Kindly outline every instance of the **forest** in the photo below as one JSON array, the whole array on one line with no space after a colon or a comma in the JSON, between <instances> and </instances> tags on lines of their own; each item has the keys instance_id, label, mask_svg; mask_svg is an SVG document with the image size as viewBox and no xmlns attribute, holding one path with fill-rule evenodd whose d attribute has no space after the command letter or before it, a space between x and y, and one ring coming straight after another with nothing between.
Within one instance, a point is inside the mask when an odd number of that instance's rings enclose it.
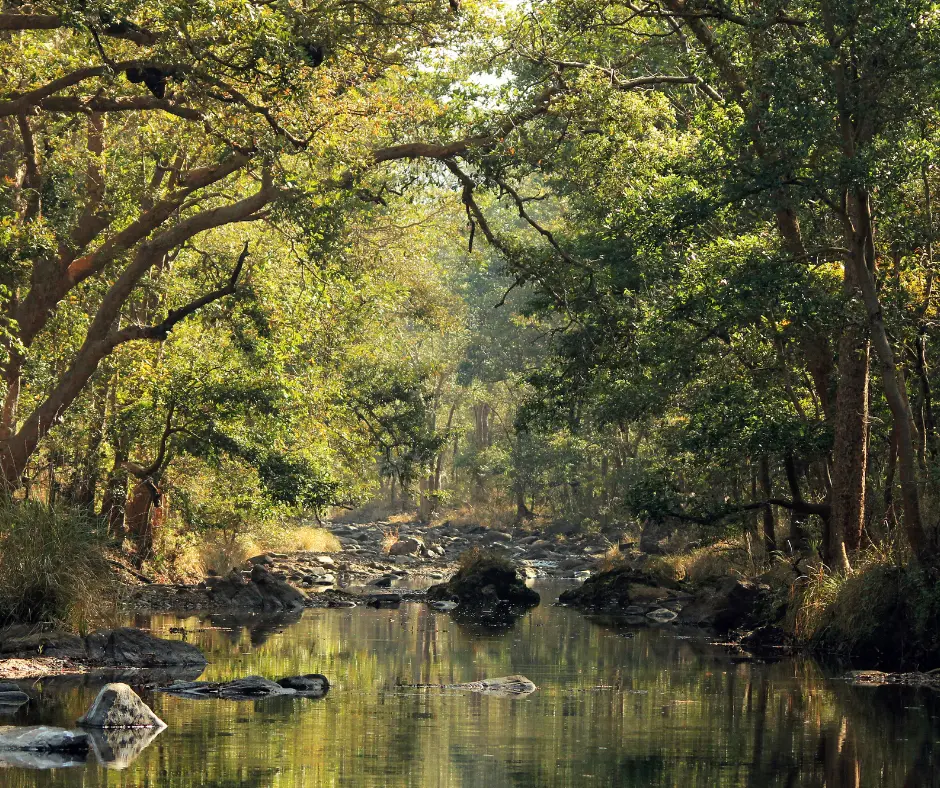
<instances>
[{"instance_id":1,"label":"forest","mask_svg":"<svg viewBox=\"0 0 940 788\"><path fill-rule=\"evenodd\" d=\"M0 10L0 479L0 613L7 621L67 617L104 568L180 583L223 571L264 549L324 550L333 539L318 526L358 515L387 523L458 523L606 542L608 571L650 542L680 569L772 576L790 601L789 634L862 641L884 631L855 614L861 598L880 616L899 611L918 653L939 655L940 440L932 371L940 353L937 217L940 6L927 0L533 0L513 4L484 0L76 0L68 2L6 0Z\"/></svg>"}]
</instances>

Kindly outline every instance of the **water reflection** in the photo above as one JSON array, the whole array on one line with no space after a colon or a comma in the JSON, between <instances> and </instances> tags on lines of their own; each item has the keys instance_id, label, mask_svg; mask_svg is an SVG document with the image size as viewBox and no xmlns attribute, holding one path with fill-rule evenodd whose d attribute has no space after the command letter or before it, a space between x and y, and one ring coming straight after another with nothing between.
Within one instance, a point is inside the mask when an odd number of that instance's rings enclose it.
<instances>
[{"instance_id":1,"label":"water reflection","mask_svg":"<svg viewBox=\"0 0 940 788\"><path fill-rule=\"evenodd\" d=\"M413 786L475 788L594 785L711 787L906 788L937 785L940 703L931 691L896 687L855 687L827 676L814 662L796 659L770 664L737 663L701 635L661 625L627 630L608 620L590 621L573 611L548 605L552 592L541 588L544 603L507 627L488 628L407 602L398 609L310 609L298 622L155 617L138 622L161 631L182 626L211 658L202 680L223 681L254 674L272 677L323 672L334 687L323 701L296 698L202 703L152 692L145 682L136 689L169 726L121 772L108 771L93 760L83 768L36 771L0 769L3 786L62 785ZM6 720L70 726L92 701L96 688L80 682L70 685L42 682L38 699ZM540 688L528 697L513 700L474 693L407 689L399 684L454 684L513 674L524 674Z\"/></svg>"}]
</instances>

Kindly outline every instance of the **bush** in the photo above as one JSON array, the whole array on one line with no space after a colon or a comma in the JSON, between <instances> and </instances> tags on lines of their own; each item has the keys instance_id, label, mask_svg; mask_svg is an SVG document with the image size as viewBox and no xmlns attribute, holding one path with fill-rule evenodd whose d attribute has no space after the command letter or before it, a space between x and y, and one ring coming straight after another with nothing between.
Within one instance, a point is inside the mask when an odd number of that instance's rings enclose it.
<instances>
[{"instance_id":1,"label":"bush","mask_svg":"<svg viewBox=\"0 0 940 788\"><path fill-rule=\"evenodd\" d=\"M113 574L105 556L106 533L94 518L78 509L48 506L32 501L17 503L7 501L0 504L0 623L29 623L46 622L63 623L82 630L86 623L103 614L102 600L114 600Z\"/></svg>"},{"instance_id":2,"label":"bush","mask_svg":"<svg viewBox=\"0 0 940 788\"><path fill-rule=\"evenodd\" d=\"M788 624L795 636L822 652L833 653L865 662L865 667L931 669L940 666L940 586L917 566L899 566L885 561L875 560L858 566L851 575L833 575L821 568L804 578L791 603Z\"/></svg>"}]
</instances>

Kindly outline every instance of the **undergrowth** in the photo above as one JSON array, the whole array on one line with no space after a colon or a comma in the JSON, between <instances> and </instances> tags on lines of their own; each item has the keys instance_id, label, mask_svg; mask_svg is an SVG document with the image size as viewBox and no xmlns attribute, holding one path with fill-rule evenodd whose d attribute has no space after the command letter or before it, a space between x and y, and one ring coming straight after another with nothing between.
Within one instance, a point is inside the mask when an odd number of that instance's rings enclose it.
<instances>
[{"instance_id":1,"label":"undergrowth","mask_svg":"<svg viewBox=\"0 0 940 788\"><path fill-rule=\"evenodd\" d=\"M65 625L82 632L94 622L109 614L114 603L117 588L111 568L105 556L107 536L99 522L79 509L49 506L35 501L15 502L0 502L0 622L7 624L48 622Z\"/></svg>"}]
</instances>

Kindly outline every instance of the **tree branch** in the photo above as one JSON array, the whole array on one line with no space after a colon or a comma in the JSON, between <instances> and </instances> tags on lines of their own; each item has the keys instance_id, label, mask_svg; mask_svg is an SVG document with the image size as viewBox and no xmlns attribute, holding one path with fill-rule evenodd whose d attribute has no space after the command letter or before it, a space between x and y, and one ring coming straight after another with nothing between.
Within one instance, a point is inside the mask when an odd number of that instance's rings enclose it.
<instances>
[{"instance_id":1,"label":"tree branch","mask_svg":"<svg viewBox=\"0 0 940 788\"><path fill-rule=\"evenodd\" d=\"M243 249L237 260L235 268L226 284L192 301L179 309L171 310L165 319L158 324L147 326L132 326L113 332L107 337L106 342L113 347L133 340L165 340L169 334L177 324L203 307L228 295L233 295L236 291L237 283L248 255L249 245L246 241Z\"/></svg>"}]
</instances>

